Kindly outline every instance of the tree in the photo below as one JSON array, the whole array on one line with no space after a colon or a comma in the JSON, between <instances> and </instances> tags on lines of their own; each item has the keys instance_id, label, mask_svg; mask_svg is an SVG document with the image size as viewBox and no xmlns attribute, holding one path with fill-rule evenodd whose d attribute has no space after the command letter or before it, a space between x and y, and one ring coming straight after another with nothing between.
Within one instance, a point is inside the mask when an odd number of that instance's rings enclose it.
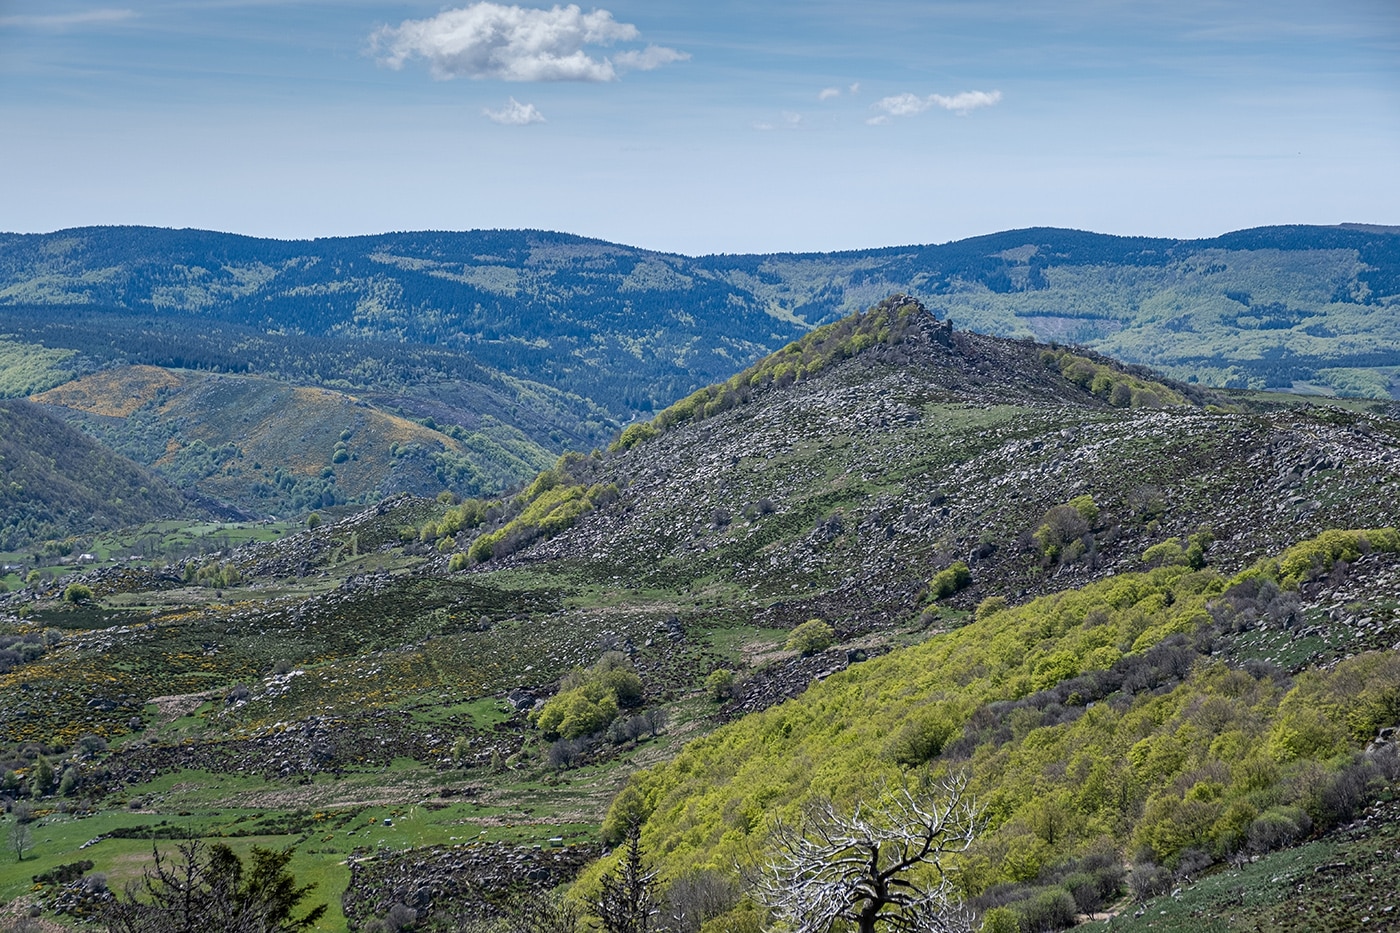
<instances>
[{"instance_id":1,"label":"tree","mask_svg":"<svg viewBox=\"0 0 1400 933\"><path fill-rule=\"evenodd\" d=\"M640 839L640 822L634 821L629 825L626 845L621 862L601 878L602 889L596 910L606 933L648 933L659 910L655 895L656 873L646 869Z\"/></svg>"},{"instance_id":2,"label":"tree","mask_svg":"<svg viewBox=\"0 0 1400 933\"><path fill-rule=\"evenodd\" d=\"M20 802L14 805L12 811L13 820L8 839L8 848L15 853L17 861L23 861L25 854L32 846L32 833L30 824L35 820L32 808L28 803Z\"/></svg>"},{"instance_id":3,"label":"tree","mask_svg":"<svg viewBox=\"0 0 1400 933\"><path fill-rule=\"evenodd\" d=\"M206 847L195 839L179 845L180 863L168 861L157 848L153 850L154 865L147 868L140 883L129 885L124 899L118 898L106 908L103 918L110 933L207 933L213 929L226 933L288 933L311 929L327 909L324 903L298 918L293 915L296 908L309 894L313 886L299 886L287 868L292 850L275 851L253 846L246 866L233 851L221 843Z\"/></svg>"},{"instance_id":4,"label":"tree","mask_svg":"<svg viewBox=\"0 0 1400 933\"><path fill-rule=\"evenodd\" d=\"M820 619L812 618L791 630L785 646L789 650L797 651L805 657L825 650L835 643L835 633L831 626Z\"/></svg>"},{"instance_id":5,"label":"tree","mask_svg":"<svg viewBox=\"0 0 1400 933\"><path fill-rule=\"evenodd\" d=\"M837 920L853 923L861 933L874 933L878 926L903 933L965 933L971 929L971 914L956 899L940 862L945 854L965 851L974 839L980 822L978 807L965 795L966 779L954 778L938 784L939 794L912 793L906 788L884 795L876 807L857 806L853 815L843 815L829 801L815 805L801 828L778 822L772 834L773 856L754 880L760 899L791 924L796 933L826 933ZM937 878L931 885L922 879L931 874Z\"/></svg>"}]
</instances>

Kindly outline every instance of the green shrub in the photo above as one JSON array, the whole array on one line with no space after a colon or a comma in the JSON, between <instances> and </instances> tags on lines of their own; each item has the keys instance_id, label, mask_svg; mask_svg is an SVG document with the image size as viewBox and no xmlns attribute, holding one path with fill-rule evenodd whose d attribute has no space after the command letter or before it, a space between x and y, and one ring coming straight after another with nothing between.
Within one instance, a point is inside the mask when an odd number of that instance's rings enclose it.
<instances>
[{"instance_id":1,"label":"green shrub","mask_svg":"<svg viewBox=\"0 0 1400 933\"><path fill-rule=\"evenodd\" d=\"M92 589L86 585L79 583L68 584L63 593L63 601L77 605L84 604L92 601L94 594Z\"/></svg>"},{"instance_id":2,"label":"green shrub","mask_svg":"<svg viewBox=\"0 0 1400 933\"><path fill-rule=\"evenodd\" d=\"M728 698L735 681L735 675L733 671L728 669L717 669L707 676L705 682L705 689L708 696L713 700L718 701Z\"/></svg>"},{"instance_id":3,"label":"green shrub","mask_svg":"<svg viewBox=\"0 0 1400 933\"><path fill-rule=\"evenodd\" d=\"M1097 526L1100 512L1098 507L1091 495L1085 494L1070 499L1068 505L1076 510L1084 521L1092 528Z\"/></svg>"},{"instance_id":4,"label":"green shrub","mask_svg":"<svg viewBox=\"0 0 1400 933\"><path fill-rule=\"evenodd\" d=\"M819 619L813 618L793 629L786 642L787 650L796 651L805 657L825 650L835 644L835 633L831 626Z\"/></svg>"},{"instance_id":5,"label":"green shrub","mask_svg":"<svg viewBox=\"0 0 1400 933\"><path fill-rule=\"evenodd\" d=\"M562 679L560 691L532 716L535 724L548 739L574 739L607 729L623 708L639 706L643 697L642 682L622 655L611 652L589 670L576 669Z\"/></svg>"},{"instance_id":6,"label":"green shrub","mask_svg":"<svg viewBox=\"0 0 1400 933\"><path fill-rule=\"evenodd\" d=\"M1007 609L1009 604L1005 597L998 595L994 595L983 599L976 608L974 615L975 621L980 621Z\"/></svg>"},{"instance_id":7,"label":"green shrub","mask_svg":"<svg viewBox=\"0 0 1400 933\"><path fill-rule=\"evenodd\" d=\"M886 749L886 755L904 768L910 769L920 767L939 755L956 728L950 717L941 710L930 710L908 720L890 742Z\"/></svg>"},{"instance_id":8,"label":"green shrub","mask_svg":"<svg viewBox=\"0 0 1400 933\"><path fill-rule=\"evenodd\" d=\"M1188 566L1190 562L1180 540L1173 538L1151 546L1142 553L1142 561L1150 567L1175 566Z\"/></svg>"},{"instance_id":9,"label":"green shrub","mask_svg":"<svg viewBox=\"0 0 1400 933\"><path fill-rule=\"evenodd\" d=\"M989 910L984 914L982 923L979 929L980 933L1020 933L1021 928L1018 914L1009 907L997 907Z\"/></svg>"},{"instance_id":10,"label":"green shrub","mask_svg":"<svg viewBox=\"0 0 1400 933\"><path fill-rule=\"evenodd\" d=\"M965 562L959 561L937 573L930 581L928 586L929 598L935 601L954 594L972 583L972 577L969 566Z\"/></svg>"}]
</instances>

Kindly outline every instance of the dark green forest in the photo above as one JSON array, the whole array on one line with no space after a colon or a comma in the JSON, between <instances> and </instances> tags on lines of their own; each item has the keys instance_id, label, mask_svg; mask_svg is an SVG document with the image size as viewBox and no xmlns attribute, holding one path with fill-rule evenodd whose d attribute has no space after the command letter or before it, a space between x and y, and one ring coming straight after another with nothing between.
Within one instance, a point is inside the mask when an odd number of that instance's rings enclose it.
<instances>
[{"instance_id":1,"label":"dark green forest","mask_svg":"<svg viewBox=\"0 0 1400 933\"><path fill-rule=\"evenodd\" d=\"M394 389L449 379L487 385L496 370L588 399L622 420L657 409L701 386L717 382L805 332L899 291L913 295L960 326L993 334L1077 343L1210 385L1330 391L1350 395L1387 396L1400 356L1393 306L1400 291L1400 237L1392 228L1287 226L1245 230L1202 241L1123 237L1049 228L1010 231L950 243L818 254L679 256L542 231L417 232L306 241L276 241L199 231L125 227L85 228L49 234L0 236L0 332L51 349L80 349L92 366L114 359L253 372L350 387Z\"/></svg>"}]
</instances>

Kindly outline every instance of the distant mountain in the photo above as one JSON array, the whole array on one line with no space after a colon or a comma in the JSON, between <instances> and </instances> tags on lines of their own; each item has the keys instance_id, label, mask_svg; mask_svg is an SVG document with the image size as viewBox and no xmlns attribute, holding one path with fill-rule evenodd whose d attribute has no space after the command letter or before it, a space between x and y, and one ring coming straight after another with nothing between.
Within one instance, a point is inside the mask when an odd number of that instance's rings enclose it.
<instances>
[{"instance_id":1,"label":"distant mountain","mask_svg":"<svg viewBox=\"0 0 1400 933\"><path fill-rule=\"evenodd\" d=\"M307 241L279 241L189 230L113 227L0 237L0 330L51 348L78 348L99 362L121 354L128 362L244 368L306 377L260 351L245 359L242 343L287 334L322 342L323 363L359 352L382 366L328 365L319 374L359 390L371 382L420 385L432 382L444 351L469 354L477 364L588 398L617 418L662 407L691 390L724 377L813 327L867 306L899 290L964 326L987 333L1075 342L1212 385L1328 388L1348 394L1385 395L1400 364L1400 325L1392 309L1400 296L1400 238L1391 227L1262 227L1199 241L1122 237L1050 228L1009 231L945 244L824 253L686 257L541 231L418 232ZM179 332L187 325L242 329L218 346L150 348L104 348L135 323ZM74 329L110 333L107 344L42 325L79 314ZM403 365L405 352L424 354L422 372Z\"/></svg>"},{"instance_id":2,"label":"distant mountain","mask_svg":"<svg viewBox=\"0 0 1400 933\"><path fill-rule=\"evenodd\" d=\"M493 493L547 466L555 458L519 432L488 417L472 431L454 427L450 434L382 410L355 396L320 388L294 387L265 378L134 366L107 369L34 396L33 400L72 420L116 450L161 473L173 483L257 514L293 514L344 503L371 503L398 491L433 496L445 488L467 496Z\"/></svg>"},{"instance_id":3,"label":"distant mountain","mask_svg":"<svg viewBox=\"0 0 1400 933\"><path fill-rule=\"evenodd\" d=\"M440 485L464 495L495 494L532 477L539 466L564 451L604 447L622 426L733 374L817 327L901 291L963 330L1084 345L1190 383L1380 397L1400 393L1400 237L1390 227L1261 227L1202 241L1132 238L1047 228L1012 231L945 244L819 254L679 256L544 231L417 232L306 241L277 241L201 231L130 227L83 228L42 235L0 235L0 395L30 395L117 367L160 367L184 388L178 399L137 410L118 424L83 402L54 409L178 483L191 483L242 509L277 513ZM315 452L280 439L256 459L264 470L201 461L210 450L253 451L237 407L304 400L302 389L324 389L433 430L430 462L410 469L389 443L369 449L366 432L348 466L336 471L334 437L306 434ZM213 383L231 391L195 390L190 371L244 377ZM183 453L149 446L177 436L199 464L189 469ZM295 406L269 418L320 423Z\"/></svg>"},{"instance_id":4,"label":"distant mountain","mask_svg":"<svg viewBox=\"0 0 1400 933\"><path fill-rule=\"evenodd\" d=\"M24 400L0 401L0 551L14 550L50 539L65 537L78 527L94 533L158 519L197 515L199 511L166 482Z\"/></svg>"}]
</instances>

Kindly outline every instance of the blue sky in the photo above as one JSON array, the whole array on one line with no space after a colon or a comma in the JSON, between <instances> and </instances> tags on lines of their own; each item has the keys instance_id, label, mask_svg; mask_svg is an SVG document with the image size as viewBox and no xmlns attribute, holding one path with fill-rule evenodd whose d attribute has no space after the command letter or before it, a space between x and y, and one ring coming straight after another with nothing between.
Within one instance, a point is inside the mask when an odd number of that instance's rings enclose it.
<instances>
[{"instance_id":1,"label":"blue sky","mask_svg":"<svg viewBox=\"0 0 1400 933\"><path fill-rule=\"evenodd\" d=\"M944 241L1016 227L1050 224L1112 233L1191 237L1274 223L1400 222L1400 3L1395 0L1285 0L849 2L756 3L619 0L594 7L346 0L0 0L0 231L45 231L91 223L188 226L286 238L420 229L547 228L684 253L822 250Z\"/></svg>"}]
</instances>

